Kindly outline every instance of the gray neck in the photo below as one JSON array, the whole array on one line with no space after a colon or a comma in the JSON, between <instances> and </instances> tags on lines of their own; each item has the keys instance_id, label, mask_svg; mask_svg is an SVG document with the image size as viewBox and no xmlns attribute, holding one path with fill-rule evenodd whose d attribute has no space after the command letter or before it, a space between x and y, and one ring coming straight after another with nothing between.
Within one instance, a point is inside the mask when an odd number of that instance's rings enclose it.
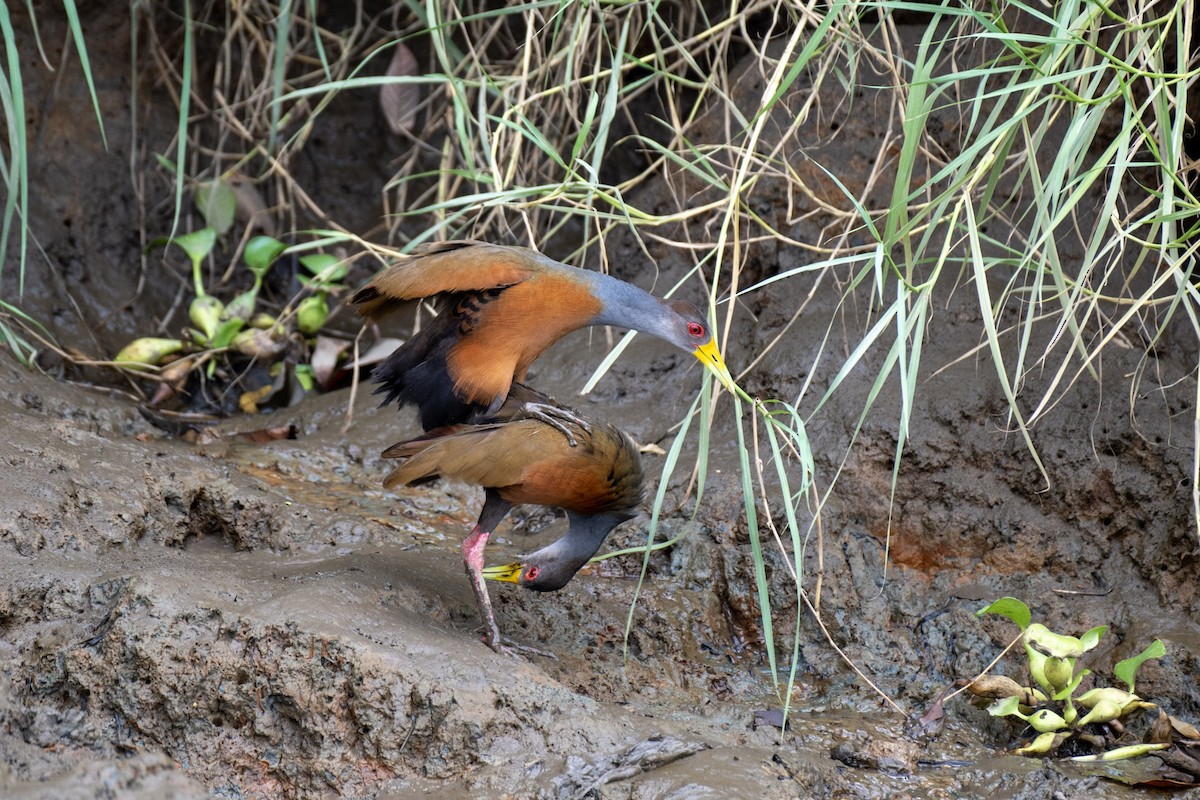
<instances>
[{"instance_id":1,"label":"gray neck","mask_svg":"<svg viewBox=\"0 0 1200 800\"><path fill-rule=\"evenodd\" d=\"M596 553L611 530L632 517L627 513L611 512L587 516L567 511L570 526L568 532L556 541L522 559L525 563L537 563L545 572L540 588L545 591L555 590L566 584L585 563Z\"/></svg>"},{"instance_id":2,"label":"gray neck","mask_svg":"<svg viewBox=\"0 0 1200 800\"><path fill-rule=\"evenodd\" d=\"M593 325L609 325L636 330L670 340L670 321L675 315L663 313L668 307L662 300L633 285L599 272L584 270L585 280L603 306L599 314L589 322Z\"/></svg>"}]
</instances>

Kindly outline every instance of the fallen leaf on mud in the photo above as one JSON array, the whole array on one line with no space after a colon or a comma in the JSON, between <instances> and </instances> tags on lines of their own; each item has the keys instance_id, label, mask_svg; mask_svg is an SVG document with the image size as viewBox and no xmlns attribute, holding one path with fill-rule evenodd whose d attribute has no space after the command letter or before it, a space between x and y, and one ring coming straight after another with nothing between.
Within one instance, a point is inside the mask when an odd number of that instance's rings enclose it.
<instances>
[{"instance_id":1,"label":"fallen leaf on mud","mask_svg":"<svg viewBox=\"0 0 1200 800\"><path fill-rule=\"evenodd\" d=\"M404 343L404 339L390 338L379 338L359 358L347 366L356 369L366 366L370 366L382 362Z\"/></svg>"},{"instance_id":2,"label":"fallen leaf on mud","mask_svg":"<svg viewBox=\"0 0 1200 800\"><path fill-rule=\"evenodd\" d=\"M945 714L943 705L944 699L939 697L922 716L918 718L908 733L928 737L935 735L941 730L944 724Z\"/></svg>"},{"instance_id":3,"label":"fallen leaf on mud","mask_svg":"<svg viewBox=\"0 0 1200 800\"><path fill-rule=\"evenodd\" d=\"M417 109L421 101L421 90L419 85L414 83L388 83L381 87L379 96L381 108L393 133L399 134L411 131L415 124ZM416 58L410 49L403 43L397 43L386 73L387 77L409 77L418 75L419 66Z\"/></svg>"},{"instance_id":4,"label":"fallen leaf on mud","mask_svg":"<svg viewBox=\"0 0 1200 800\"><path fill-rule=\"evenodd\" d=\"M1029 687L1023 687L1015 681L1005 676L999 675L985 675L968 684L967 688L974 696L992 699L1001 699L1009 697L1017 697L1022 705L1034 706L1046 700L1045 695Z\"/></svg>"},{"instance_id":5,"label":"fallen leaf on mud","mask_svg":"<svg viewBox=\"0 0 1200 800\"><path fill-rule=\"evenodd\" d=\"M1200 729L1189 723L1172 716L1169 717L1171 728L1183 738L1189 740L1200 740Z\"/></svg>"},{"instance_id":6,"label":"fallen leaf on mud","mask_svg":"<svg viewBox=\"0 0 1200 800\"><path fill-rule=\"evenodd\" d=\"M313 370L314 378L322 389L328 389L333 382L338 372L338 362L340 357L350 346L352 342L345 340L319 335L310 362Z\"/></svg>"},{"instance_id":7,"label":"fallen leaf on mud","mask_svg":"<svg viewBox=\"0 0 1200 800\"><path fill-rule=\"evenodd\" d=\"M911 719L905 730L905 735L914 738L929 738L938 734L944 725L945 719L944 703L947 697L955 690L955 686L966 685L964 680L944 688L923 715L915 720Z\"/></svg>"},{"instance_id":8,"label":"fallen leaf on mud","mask_svg":"<svg viewBox=\"0 0 1200 800\"><path fill-rule=\"evenodd\" d=\"M163 367L159 374L161 382L156 388L149 402L153 406L160 405L168 401L183 390L190 373L195 367L196 362L193 358L183 357Z\"/></svg>"}]
</instances>

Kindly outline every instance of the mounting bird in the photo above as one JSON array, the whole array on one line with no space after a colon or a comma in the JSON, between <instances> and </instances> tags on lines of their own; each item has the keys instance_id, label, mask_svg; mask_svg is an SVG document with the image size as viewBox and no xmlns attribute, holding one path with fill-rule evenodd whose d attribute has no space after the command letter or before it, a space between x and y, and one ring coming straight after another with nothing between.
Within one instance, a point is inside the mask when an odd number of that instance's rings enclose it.
<instances>
[{"instance_id":1,"label":"mounting bird","mask_svg":"<svg viewBox=\"0 0 1200 800\"><path fill-rule=\"evenodd\" d=\"M376 318L408 301L444 294L445 300L441 313L384 361L373 374L386 403L416 404L424 430L457 423L484 421L497 414L514 381L522 381L531 363L554 343L572 331L592 325L613 325L653 334L694 355L731 391L734 385L703 314L692 303L662 300L636 287L602 273L572 267L525 248L472 242L454 242L430 246L416 256L392 265L359 290L352 299L365 317Z\"/></svg>"},{"instance_id":2,"label":"mounting bird","mask_svg":"<svg viewBox=\"0 0 1200 800\"><path fill-rule=\"evenodd\" d=\"M490 534L516 503L527 503L563 508L569 518L569 529L560 539L524 558L522 564L498 569L493 578L514 581L541 592L561 589L594 554L612 529L637 515L642 500L644 477L637 449L629 437L611 425L588 423L547 397L521 384L513 384L506 403L494 414L498 421L482 424L460 424L440 427L386 449L383 457L407 459L384 479L385 488L420 483L442 477L484 487L485 501L476 525L462 544L463 559L486 629L486 643L496 652L505 652L484 580L483 553Z\"/></svg>"}]
</instances>

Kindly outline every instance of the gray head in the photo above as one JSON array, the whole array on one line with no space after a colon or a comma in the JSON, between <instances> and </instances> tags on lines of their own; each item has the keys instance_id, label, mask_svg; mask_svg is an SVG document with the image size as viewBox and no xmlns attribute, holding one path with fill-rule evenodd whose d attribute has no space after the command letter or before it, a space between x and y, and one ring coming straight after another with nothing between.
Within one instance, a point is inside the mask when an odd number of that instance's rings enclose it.
<instances>
[{"instance_id":1,"label":"gray head","mask_svg":"<svg viewBox=\"0 0 1200 800\"><path fill-rule=\"evenodd\" d=\"M585 271L594 294L602 302L602 311L589 323L593 325L612 325L636 330L656 336L695 356L707 368L714 373L727 389L733 390L733 381L721 356L706 316L693 304L683 301L667 301L649 294L635 286L599 273Z\"/></svg>"},{"instance_id":2,"label":"gray head","mask_svg":"<svg viewBox=\"0 0 1200 800\"><path fill-rule=\"evenodd\" d=\"M551 544L522 558L520 562L502 566L486 568L483 575L490 580L518 583L528 589L544 592L557 591L567 584L597 551L610 531L620 524L637 516L636 511L626 510L587 515L567 511L570 527L566 534Z\"/></svg>"}]
</instances>

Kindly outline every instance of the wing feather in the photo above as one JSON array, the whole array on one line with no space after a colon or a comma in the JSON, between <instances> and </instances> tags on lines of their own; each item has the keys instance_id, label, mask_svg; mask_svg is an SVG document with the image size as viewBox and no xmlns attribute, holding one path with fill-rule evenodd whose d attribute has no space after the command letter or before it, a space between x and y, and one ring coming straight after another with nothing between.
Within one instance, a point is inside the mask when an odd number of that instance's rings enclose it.
<instances>
[{"instance_id":1,"label":"wing feather","mask_svg":"<svg viewBox=\"0 0 1200 800\"><path fill-rule=\"evenodd\" d=\"M432 248L391 266L379 274L353 296L352 301L364 316L375 317L388 312L403 302L448 293L476 291L508 287L522 282L547 268L530 251L510 246L457 242Z\"/></svg>"}]
</instances>

